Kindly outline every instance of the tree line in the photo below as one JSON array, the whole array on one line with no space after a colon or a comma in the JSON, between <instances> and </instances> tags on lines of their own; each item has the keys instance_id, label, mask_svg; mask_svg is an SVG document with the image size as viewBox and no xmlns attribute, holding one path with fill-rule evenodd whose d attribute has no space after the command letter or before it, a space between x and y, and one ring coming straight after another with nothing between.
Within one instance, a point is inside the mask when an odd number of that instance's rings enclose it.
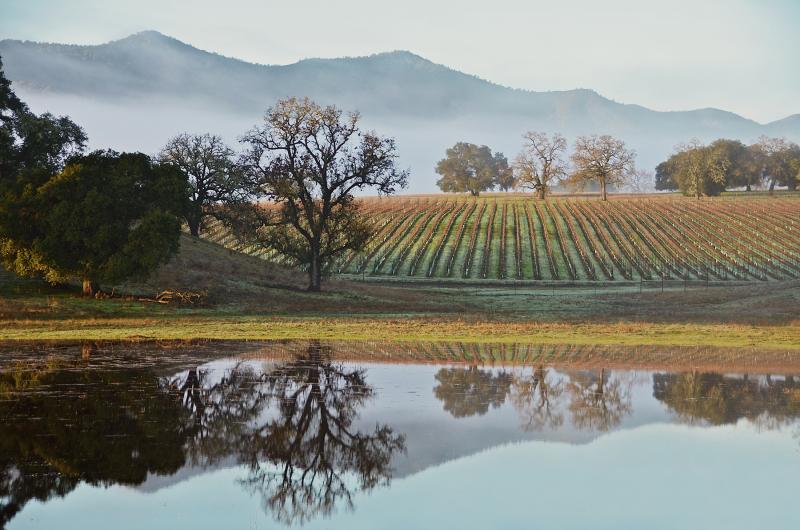
<instances>
[{"instance_id":1,"label":"tree line","mask_svg":"<svg viewBox=\"0 0 800 530\"><path fill-rule=\"evenodd\" d=\"M531 131L525 134L523 147L511 165L501 152L492 152L488 146L461 142L446 150L446 156L436 164L435 170L440 176L436 184L444 192L469 193L474 196L491 189L534 191L543 200L557 184L580 190L593 185L599 189L603 200L607 200L608 188L629 185L639 192L644 180L653 180L652 173L636 169L636 153L622 141L609 135L580 136L575 141L572 153L567 156L568 142L562 135ZM697 197L718 195L727 189L744 187L748 191L767 183L771 192L777 185L796 191L800 169L800 146L783 138L761 137L756 144L746 145L737 140L719 139L706 146L697 140L676 147L674 155L657 166L654 179L655 190L680 190L684 195Z\"/></svg>"},{"instance_id":2,"label":"tree line","mask_svg":"<svg viewBox=\"0 0 800 530\"><path fill-rule=\"evenodd\" d=\"M695 140L677 147L673 155L656 167L655 186L657 190L680 190L684 195L700 197L718 195L729 188L743 188L747 191L767 184L771 192L778 185L793 191L797 189L798 179L800 172L800 146L785 139L762 136L755 144L747 145L737 140L719 139L707 145Z\"/></svg>"},{"instance_id":3,"label":"tree line","mask_svg":"<svg viewBox=\"0 0 800 530\"><path fill-rule=\"evenodd\" d=\"M13 92L0 64L0 263L20 276L41 277L52 283L82 280L84 295L95 295L101 283L117 283L130 278L144 278L173 255L179 247L181 225L185 223L192 235L199 236L208 217L220 219L243 241L279 251L309 271L309 290L320 291L323 272L341 253L362 248L370 234L370 226L360 212L354 193L366 188L388 195L406 186L408 172L397 168L395 140L360 129L358 113L345 113L334 106L322 106L308 99L286 98L266 111L263 121L241 136L242 149L238 153L217 136L181 134L171 139L158 154L122 153L111 150L86 151L87 137L83 129L67 117L33 113Z\"/></svg>"},{"instance_id":4,"label":"tree line","mask_svg":"<svg viewBox=\"0 0 800 530\"><path fill-rule=\"evenodd\" d=\"M435 169L441 177L436 183L443 192L467 192L476 197L482 192L498 188L503 191L515 189L534 191L540 199L544 199L555 185L561 183L579 189L594 185L599 187L603 200L607 200L607 194L609 186L621 186L636 179L638 173L635 163L636 153L622 141L609 135L594 135L578 137L567 162L566 154L568 143L562 135L531 131L524 135L525 142L522 149L511 165L501 152L492 153L490 147L461 142L446 150L446 158L439 161Z\"/></svg>"}]
</instances>

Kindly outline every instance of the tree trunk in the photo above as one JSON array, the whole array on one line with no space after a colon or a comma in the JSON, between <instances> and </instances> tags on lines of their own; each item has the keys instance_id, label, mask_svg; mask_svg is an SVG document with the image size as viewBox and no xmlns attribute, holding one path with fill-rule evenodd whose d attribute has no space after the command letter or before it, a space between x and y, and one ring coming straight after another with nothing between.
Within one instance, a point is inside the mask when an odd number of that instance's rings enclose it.
<instances>
[{"instance_id":1,"label":"tree trunk","mask_svg":"<svg viewBox=\"0 0 800 530\"><path fill-rule=\"evenodd\" d=\"M546 197L546 188L543 186L538 189L538 197L540 200L544 200Z\"/></svg>"},{"instance_id":2,"label":"tree trunk","mask_svg":"<svg viewBox=\"0 0 800 530\"><path fill-rule=\"evenodd\" d=\"M187 220L187 224L191 235L195 237L199 237L199 228L200 222L197 220Z\"/></svg>"},{"instance_id":3,"label":"tree trunk","mask_svg":"<svg viewBox=\"0 0 800 530\"><path fill-rule=\"evenodd\" d=\"M84 278L82 282L82 292L84 296L94 297L97 292L98 292L99 288L96 281L88 278Z\"/></svg>"},{"instance_id":4,"label":"tree trunk","mask_svg":"<svg viewBox=\"0 0 800 530\"><path fill-rule=\"evenodd\" d=\"M771 193L773 192L776 185L776 179L774 178L770 180L769 192Z\"/></svg>"},{"instance_id":5,"label":"tree trunk","mask_svg":"<svg viewBox=\"0 0 800 530\"><path fill-rule=\"evenodd\" d=\"M748 182L746 185L746 190L747 192L751 192L752 191L751 186L750 182L749 184Z\"/></svg>"},{"instance_id":6,"label":"tree trunk","mask_svg":"<svg viewBox=\"0 0 800 530\"><path fill-rule=\"evenodd\" d=\"M606 182L604 179L600 181L601 186L602 198L603 201L607 201L607 187Z\"/></svg>"},{"instance_id":7,"label":"tree trunk","mask_svg":"<svg viewBox=\"0 0 800 530\"><path fill-rule=\"evenodd\" d=\"M312 249L312 256L309 271L309 277L310 281L308 291L317 292L321 291L321 278L322 274L319 254L319 250Z\"/></svg>"}]
</instances>

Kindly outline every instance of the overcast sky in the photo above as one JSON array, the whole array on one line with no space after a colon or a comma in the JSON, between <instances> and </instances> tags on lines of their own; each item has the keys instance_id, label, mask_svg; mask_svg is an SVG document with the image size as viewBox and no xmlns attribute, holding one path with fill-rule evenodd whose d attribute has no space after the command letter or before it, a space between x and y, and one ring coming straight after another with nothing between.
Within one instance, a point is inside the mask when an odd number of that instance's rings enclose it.
<instances>
[{"instance_id":1,"label":"overcast sky","mask_svg":"<svg viewBox=\"0 0 800 530\"><path fill-rule=\"evenodd\" d=\"M154 29L206 50L259 63L286 64L308 57L356 56L399 49L409 50L437 62L507 86L536 90L591 88L616 101L639 104L658 110L682 110L706 107L723 108L764 123L800 112L800 0L548 0L439 1L435 0L297 0L293 1L253 0L0 0L0 38L91 44L113 40L141 30Z\"/></svg>"}]
</instances>

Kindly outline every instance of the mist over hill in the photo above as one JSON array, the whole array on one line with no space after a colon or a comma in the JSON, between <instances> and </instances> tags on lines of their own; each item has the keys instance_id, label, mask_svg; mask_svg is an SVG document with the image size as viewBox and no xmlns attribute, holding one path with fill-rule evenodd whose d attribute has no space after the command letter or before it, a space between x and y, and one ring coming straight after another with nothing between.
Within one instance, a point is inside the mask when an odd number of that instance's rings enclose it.
<instances>
[{"instance_id":1,"label":"mist over hill","mask_svg":"<svg viewBox=\"0 0 800 530\"><path fill-rule=\"evenodd\" d=\"M527 130L560 131L570 139L580 134L609 133L625 139L639 154L639 165L650 170L673 150L674 145L695 137L706 142L723 136L750 142L763 134L784 136L800 142L800 114L764 125L718 108L660 113L638 105L617 103L587 89L547 92L536 92L507 88L437 64L404 50L363 57L303 60L289 65L258 65L204 51L157 32L147 31L101 45L87 46L0 40L0 57L16 91L36 110L70 115L88 130L91 146L154 152L171 136L182 131L220 133L231 142L259 121L265 110L279 98L293 95L310 97L321 103L333 103L346 110L360 110L366 127L397 138L402 166L412 169L409 192L435 191L436 175L432 169L447 147L460 140L487 144L512 158L521 146L521 135Z\"/></svg>"}]
</instances>

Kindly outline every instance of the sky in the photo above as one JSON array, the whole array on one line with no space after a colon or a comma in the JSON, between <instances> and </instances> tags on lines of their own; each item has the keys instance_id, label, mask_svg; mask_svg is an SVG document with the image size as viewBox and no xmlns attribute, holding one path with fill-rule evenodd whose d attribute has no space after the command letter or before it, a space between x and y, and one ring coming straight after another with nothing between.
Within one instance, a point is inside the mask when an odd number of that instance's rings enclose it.
<instances>
[{"instance_id":1,"label":"sky","mask_svg":"<svg viewBox=\"0 0 800 530\"><path fill-rule=\"evenodd\" d=\"M709 107L726 109L763 123L800 113L800 0L549 0L511 0L475 1L407 0L388 2L377 0L224 0L0 0L0 38L95 45L143 30L156 30L203 49L257 63L286 64L308 57L358 56L401 49L502 85L533 90L561 90L587 87L619 102L639 104L657 110L685 110Z\"/></svg>"}]
</instances>

